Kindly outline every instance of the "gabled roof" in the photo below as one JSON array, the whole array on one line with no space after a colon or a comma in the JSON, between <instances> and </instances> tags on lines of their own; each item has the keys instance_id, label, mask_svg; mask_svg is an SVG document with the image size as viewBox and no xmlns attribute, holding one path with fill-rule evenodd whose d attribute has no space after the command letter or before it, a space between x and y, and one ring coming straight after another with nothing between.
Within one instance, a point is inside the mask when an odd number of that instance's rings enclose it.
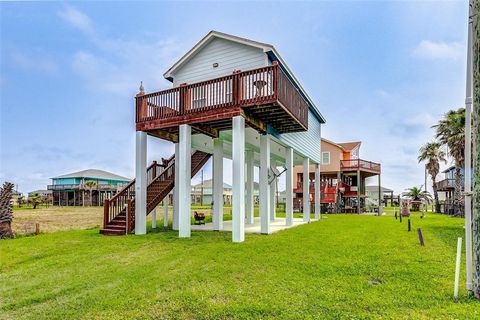
<instances>
[{"instance_id":1,"label":"gabled roof","mask_svg":"<svg viewBox=\"0 0 480 320\"><path fill-rule=\"evenodd\" d=\"M343 146L332 141L324 138L321 138L321 142L322 141L337 147L343 151L345 151L345 148Z\"/></svg>"},{"instance_id":2,"label":"gabled roof","mask_svg":"<svg viewBox=\"0 0 480 320\"><path fill-rule=\"evenodd\" d=\"M353 142L337 143L340 145L347 151L349 151L354 150L358 145L358 148L361 144L361 141L355 141L357 142Z\"/></svg>"},{"instance_id":3,"label":"gabled roof","mask_svg":"<svg viewBox=\"0 0 480 320\"><path fill-rule=\"evenodd\" d=\"M366 185L365 188L366 191L373 192L377 192L378 190L378 185ZM394 190L381 186L381 192L393 192Z\"/></svg>"},{"instance_id":4,"label":"gabled roof","mask_svg":"<svg viewBox=\"0 0 480 320\"><path fill-rule=\"evenodd\" d=\"M173 73L187 62L211 41L215 38L219 38L254 47L262 49L264 53L268 55L272 61L278 61L280 66L286 73L310 105L312 110L321 122L326 123L325 119L293 73L285 62L273 46L269 44L256 41L212 30L166 71L163 76L166 79L173 82Z\"/></svg>"},{"instance_id":5,"label":"gabled roof","mask_svg":"<svg viewBox=\"0 0 480 320\"><path fill-rule=\"evenodd\" d=\"M88 170L84 170L67 174L62 175L51 178L51 179L72 178L87 178L98 179L113 180L126 181L130 181L131 179L109 172L103 170L95 169L86 169Z\"/></svg>"},{"instance_id":6,"label":"gabled roof","mask_svg":"<svg viewBox=\"0 0 480 320\"><path fill-rule=\"evenodd\" d=\"M442 173L446 173L451 171L455 169L455 166L453 165L449 167L442 171Z\"/></svg>"},{"instance_id":7,"label":"gabled roof","mask_svg":"<svg viewBox=\"0 0 480 320\"><path fill-rule=\"evenodd\" d=\"M206 188L211 188L212 186L212 179L208 179L203 181L203 187ZM223 184L223 188L226 189L232 189L232 186L224 182ZM199 183L192 186L192 187L196 188L200 188L202 187L202 183Z\"/></svg>"}]
</instances>

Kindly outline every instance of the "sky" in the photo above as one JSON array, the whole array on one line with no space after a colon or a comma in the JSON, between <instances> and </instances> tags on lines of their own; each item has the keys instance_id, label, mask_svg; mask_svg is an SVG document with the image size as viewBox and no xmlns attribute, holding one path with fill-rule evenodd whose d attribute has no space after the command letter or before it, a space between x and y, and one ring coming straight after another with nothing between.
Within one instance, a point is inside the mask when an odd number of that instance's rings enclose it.
<instances>
[{"instance_id":1,"label":"sky","mask_svg":"<svg viewBox=\"0 0 480 320\"><path fill-rule=\"evenodd\" d=\"M274 45L322 112L327 121L322 130L323 137L338 142L362 140L361 158L382 163L382 184L399 192L408 187L422 185L424 178L424 165L417 162L418 148L435 137L431 127L449 109L462 107L465 97L466 28L467 1L434 2L397 1L287 2L94 2L0 3L0 182L13 181L23 193L47 187L53 176L89 168L103 169L128 177L134 177L135 157L134 97L142 80L147 92L165 89L171 86L162 74L211 29ZM174 152L173 144L149 136L148 143L148 160L167 158ZM231 183L231 163L226 161L225 182ZM205 178L211 175L211 163L205 167Z\"/></svg>"}]
</instances>

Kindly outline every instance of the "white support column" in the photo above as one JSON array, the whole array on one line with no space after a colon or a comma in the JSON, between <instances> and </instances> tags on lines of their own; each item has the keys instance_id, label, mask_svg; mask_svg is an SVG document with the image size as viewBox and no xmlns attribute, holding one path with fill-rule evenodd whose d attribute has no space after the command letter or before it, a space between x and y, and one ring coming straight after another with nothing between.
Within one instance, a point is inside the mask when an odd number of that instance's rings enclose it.
<instances>
[{"instance_id":1,"label":"white support column","mask_svg":"<svg viewBox=\"0 0 480 320\"><path fill-rule=\"evenodd\" d=\"M156 211L156 207L152 212L152 229L156 229L156 218L157 220Z\"/></svg>"},{"instance_id":2,"label":"white support column","mask_svg":"<svg viewBox=\"0 0 480 320\"><path fill-rule=\"evenodd\" d=\"M219 231L223 230L223 190L223 143L221 139L217 137L214 141L213 166L213 213L212 217L213 227L214 230Z\"/></svg>"},{"instance_id":3,"label":"white support column","mask_svg":"<svg viewBox=\"0 0 480 320\"><path fill-rule=\"evenodd\" d=\"M305 222L309 222L310 220L310 204L309 183L309 165L310 165L308 157L305 157L303 163L303 221Z\"/></svg>"},{"instance_id":4,"label":"white support column","mask_svg":"<svg viewBox=\"0 0 480 320\"><path fill-rule=\"evenodd\" d=\"M241 116L237 116L232 119L232 156L233 164L232 168L233 170L232 175L233 179L232 198L232 242L243 242L245 237L245 119Z\"/></svg>"},{"instance_id":5,"label":"white support column","mask_svg":"<svg viewBox=\"0 0 480 320\"><path fill-rule=\"evenodd\" d=\"M168 212L168 200L169 196L168 195L164 198L163 202L164 212L163 214L164 218L164 227L168 227L168 221L169 217Z\"/></svg>"},{"instance_id":6,"label":"white support column","mask_svg":"<svg viewBox=\"0 0 480 320\"><path fill-rule=\"evenodd\" d=\"M320 196L321 198L320 190L321 186L320 175L320 164L316 163L318 164L315 164L315 180L314 184L315 192L315 219L319 219L321 218L320 205L321 201Z\"/></svg>"},{"instance_id":7,"label":"white support column","mask_svg":"<svg viewBox=\"0 0 480 320\"><path fill-rule=\"evenodd\" d=\"M254 154L252 150L247 150L246 155L246 196L245 200L246 204L246 224L253 224L254 222L254 192Z\"/></svg>"},{"instance_id":8,"label":"white support column","mask_svg":"<svg viewBox=\"0 0 480 320\"><path fill-rule=\"evenodd\" d=\"M147 181L146 163L147 155L147 136L146 132L136 131L136 169L135 192L136 197L135 202L135 235L141 235L146 234L146 217Z\"/></svg>"},{"instance_id":9,"label":"white support column","mask_svg":"<svg viewBox=\"0 0 480 320\"><path fill-rule=\"evenodd\" d=\"M276 179L273 179L270 184L270 221L275 221L276 217L276 193Z\"/></svg>"},{"instance_id":10,"label":"white support column","mask_svg":"<svg viewBox=\"0 0 480 320\"><path fill-rule=\"evenodd\" d=\"M289 226L293 225L293 150L291 147L287 147L286 150L286 225Z\"/></svg>"},{"instance_id":11,"label":"white support column","mask_svg":"<svg viewBox=\"0 0 480 320\"><path fill-rule=\"evenodd\" d=\"M179 143L175 143L175 180L173 194L173 200L172 204L173 208L172 219L172 229L175 230L179 230L178 210L179 206L178 190L180 182L179 178L179 171L180 167L179 158Z\"/></svg>"},{"instance_id":12,"label":"white support column","mask_svg":"<svg viewBox=\"0 0 480 320\"><path fill-rule=\"evenodd\" d=\"M268 177L270 165L270 138L267 133L267 135L260 135L260 153L259 188L259 205L261 224L261 234L270 234L270 221L269 217L270 211L270 188L268 182Z\"/></svg>"},{"instance_id":13,"label":"white support column","mask_svg":"<svg viewBox=\"0 0 480 320\"><path fill-rule=\"evenodd\" d=\"M191 127L185 124L179 126L179 156L177 164L179 165L178 183L178 217L179 237L190 237L191 233L191 158Z\"/></svg>"}]
</instances>

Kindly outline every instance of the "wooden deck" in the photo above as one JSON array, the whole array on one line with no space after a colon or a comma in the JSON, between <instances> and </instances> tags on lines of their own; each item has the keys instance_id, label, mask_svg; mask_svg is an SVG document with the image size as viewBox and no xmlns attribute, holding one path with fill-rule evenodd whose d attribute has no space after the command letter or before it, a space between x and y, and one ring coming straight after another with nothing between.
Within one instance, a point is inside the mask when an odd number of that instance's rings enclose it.
<instances>
[{"instance_id":1,"label":"wooden deck","mask_svg":"<svg viewBox=\"0 0 480 320\"><path fill-rule=\"evenodd\" d=\"M230 75L197 83L185 85L157 92L136 95L136 129L175 142L178 138L178 126L182 124L191 124L193 132L204 133L214 137L218 135L218 130L231 129L231 118L240 115L245 117L246 123L261 132L265 132L268 124L280 133L304 131L308 130L308 104L300 92L277 63L270 66L242 72L236 72Z\"/></svg>"},{"instance_id":2,"label":"wooden deck","mask_svg":"<svg viewBox=\"0 0 480 320\"><path fill-rule=\"evenodd\" d=\"M340 167L341 171L343 172L356 171L360 171L374 174L380 174L381 172L381 164L361 159L352 159L348 160L341 160Z\"/></svg>"}]
</instances>

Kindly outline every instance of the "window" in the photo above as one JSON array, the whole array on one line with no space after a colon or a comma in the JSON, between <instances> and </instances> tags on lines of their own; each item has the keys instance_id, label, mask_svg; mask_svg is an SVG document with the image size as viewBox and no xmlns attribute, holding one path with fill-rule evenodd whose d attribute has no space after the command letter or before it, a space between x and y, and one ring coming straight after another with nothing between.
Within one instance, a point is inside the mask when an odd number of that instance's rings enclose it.
<instances>
[{"instance_id":1,"label":"window","mask_svg":"<svg viewBox=\"0 0 480 320\"><path fill-rule=\"evenodd\" d=\"M322 152L322 164L327 165L331 164L330 163L330 152Z\"/></svg>"}]
</instances>

